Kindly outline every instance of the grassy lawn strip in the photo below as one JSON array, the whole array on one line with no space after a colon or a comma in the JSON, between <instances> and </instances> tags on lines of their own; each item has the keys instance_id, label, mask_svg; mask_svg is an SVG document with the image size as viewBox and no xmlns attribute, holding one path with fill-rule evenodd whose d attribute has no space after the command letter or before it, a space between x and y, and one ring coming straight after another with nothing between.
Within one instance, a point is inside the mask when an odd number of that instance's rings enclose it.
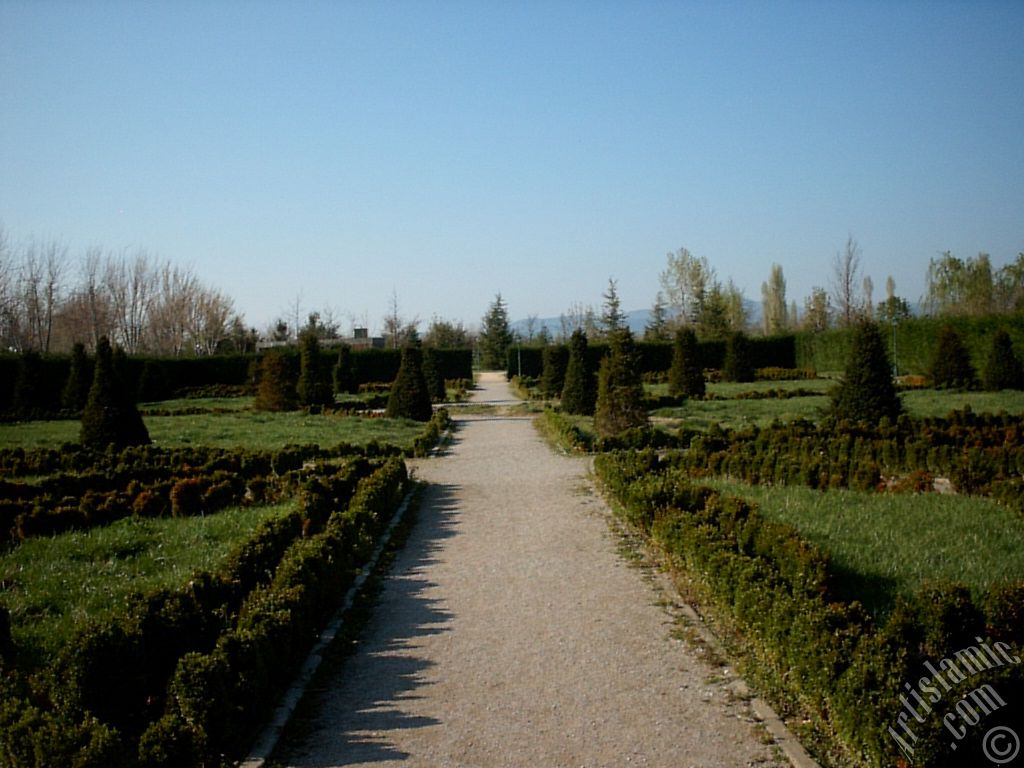
<instances>
[{"instance_id":1,"label":"grassy lawn strip","mask_svg":"<svg viewBox=\"0 0 1024 768\"><path fill-rule=\"evenodd\" d=\"M680 407L660 408L651 412L652 418L673 420L674 425L703 430L716 423L725 428L738 429L752 425L764 427L777 419L784 423L798 419L818 421L830 403L826 392L837 382L824 379L802 381L758 382L742 384L724 382L708 385L708 392L723 400L691 401ZM908 413L912 418L945 417L953 410L961 410L968 404L975 413L998 413L1002 411L1012 414L1024 413L1024 392L1016 391L987 392L979 391L964 392L926 389L903 392L901 398ZM736 399L744 393L795 389L821 391L821 395L781 399ZM667 385L646 385L648 390L656 394L667 393Z\"/></svg>"},{"instance_id":2,"label":"grassy lawn strip","mask_svg":"<svg viewBox=\"0 0 1024 768\"><path fill-rule=\"evenodd\" d=\"M410 448L414 440L423 430L423 424L410 420L338 415L308 415L300 411L277 413L237 410L227 412L143 417L154 445L171 448L193 445L226 448L244 447L249 450L278 450L288 444L319 444L326 447L344 442L362 446L374 441ZM26 448L57 447L66 442L76 443L79 439L80 422L76 420L61 420L0 424L0 447L21 447ZM206 408L208 400L188 401Z\"/></svg>"},{"instance_id":3,"label":"grassy lawn strip","mask_svg":"<svg viewBox=\"0 0 1024 768\"><path fill-rule=\"evenodd\" d=\"M757 501L765 517L792 525L810 542L831 555L840 598L860 600L871 612L884 616L897 595L912 596L925 582L946 580L965 583L976 595L991 584L1024 578L1024 522L1010 510L983 498L936 494L885 494L844 490L819 491L799 486L752 486L738 481L700 480L725 493Z\"/></svg>"},{"instance_id":4,"label":"grassy lawn strip","mask_svg":"<svg viewBox=\"0 0 1024 768\"><path fill-rule=\"evenodd\" d=\"M196 570L211 570L235 547L250 537L257 524L292 509L294 501L274 505L230 509L205 517L149 519L127 519L83 532L70 532L50 538L30 539L0 558L0 600L10 610L14 637L18 644L44 656L58 650L81 622L119 611L131 593L182 586Z\"/></svg>"}]
</instances>

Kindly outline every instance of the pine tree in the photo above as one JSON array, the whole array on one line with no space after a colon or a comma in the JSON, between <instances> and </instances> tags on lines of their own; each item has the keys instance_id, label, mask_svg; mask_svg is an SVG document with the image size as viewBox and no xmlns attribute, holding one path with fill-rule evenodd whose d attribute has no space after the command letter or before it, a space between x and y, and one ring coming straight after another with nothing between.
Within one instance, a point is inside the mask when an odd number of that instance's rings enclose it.
<instances>
[{"instance_id":1,"label":"pine tree","mask_svg":"<svg viewBox=\"0 0 1024 768\"><path fill-rule=\"evenodd\" d=\"M737 382L750 382L754 380L755 374L751 359L749 340L741 330L731 334L727 340L723 368L723 378L728 381Z\"/></svg>"},{"instance_id":2,"label":"pine tree","mask_svg":"<svg viewBox=\"0 0 1024 768\"><path fill-rule=\"evenodd\" d=\"M578 328L570 337L569 354L561 397L561 408L565 413L581 415L593 415L595 408L597 394L594 379L594 374L588 358L588 346L586 334Z\"/></svg>"},{"instance_id":3,"label":"pine tree","mask_svg":"<svg viewBox=\"0 0 1024 768\"><path fill-rule=\"evenodd\" d=\"M669 337L669 326L668 309L663 293L659 291L654 304L650 312L650 319L645 327L644 340L654 342L663 341L667 341Z\"/></svg>"},{"instance_id":4,"label":"pine tree","mask_svg":"<svg viewBox=\"0 0 1024 768\"><path fill-rule=\"evenodd\" d=\"M609 353L602 360L599 373L594 425L600 437L611 437L631 428L647 426L649 422L643 402L643 389L638 358L632 333L623 327L612 335Z\"/></svg>"},{"instance_id":5,"label":"pine tree","mask_svg":"<svg viewBox=\"0 0 1024 768\"><path fill-rule=\"evenodd\" d=\"M560 344L544 347L542 354L542 373L540 381L540 389L543 397L550 399L557 398L561 395L564 384L569 355L569 348Z\"/></svg>"},{"instance_id":6,"label":"pine tree","mask_svg":"<svg viewBox=\"0 0 1024 768\"><path fill-rule=\"evenodd\" d=\"M135 445L144 445L150 442L149 434L132 398L118 374L114 361L114 354L107 338L103 337L98 341L92 382L86 404L82 411L80 438L82 445L97 449L103 449L110 445L120 448Z\"/></svg>"},{"instance_id":7,"label":"pine tree","mask_svg":"<svg viewBox=\"0 0 1024 768\"><path fill-rule=\"evenodd\" d=\"M507 308L499 292L483 320L483 328L479 340L481 352L481 364L484 369L495 370L504 369L506 365L507 349L512 344L513 338L509 325Z\"/></svg>"},{"instance_id":8,"label":"pine tree","mask_svg":"<svg viewBox=\"0 0 1024 768\"><path fill-rule=\"evenodd\" d=\"M669 394L673 397L691 397L696 398L703 397L706 390L702 366L699 357L699 351L696 335L691 328L682 328L677 331L673 346L672 363L669 372Z\"/></svg>"},{"instance_id":9,"label":"pine tree","mask_svg":"<svg viewBox=\"0 0 1024 768\"><path fill-rule=\"evenodd\" d=\"M984 370L983 379L984 387L989 390L1016 389L1024 389L1024 368L1015 354L1011 338L1005 329L999 329L994 336L989 356Z\"/></svg>"},{"instance_id":10,"label":"pine tree","mask_svg":"<svg viewBox=\"0 0 1024 768\"><path fill-rule=\"evenodd\" d=\"M930 376L933 386L939 388L962 389L970 389L977 385L977 374L970 360L970 356L960 336L952 326L946 324L940 331L930 371Z\"/></svg>"},{"instance_id":11,"label":"pine tree","mask_svg":"<svg viewBox=\"0 0 1024 768\"><path fill-rule=\"evenodd\" d=\"M90 367L84 344L77 342L73 345L70 362L69 373L62 394L62 409L73 412L80 412L86 404L91 383L91 374Z\"/></svg>"},{"instance_id":12,"label":"pine tree","mask_svg":"<svg viewBox=\"0 0 1024 768\"><path fill-rule=\"evenodd\" d=\"M299 405L316 408L333 405L334 398L330 372L321 355L318 337L314 331L308 330L302 334L300 341L300 373L296 389Z\"/></svg>"},{"instance_id":13,"label":"pine tree","mask_svg":"<svg viewBox=\"0 0 1024 768\"><path fill-rule=\"evenodd\" d=\"M895 422L902 411L902 405L891 376L891 365L882 335L877 325L872 322L862 321L855 327L851 350L842 383L830 393L832 415L838 420L863 421L876 425L884 416Z\"/></svg>"},{"instance_id":14,"label":"pine tree","mask_svg":"<svg viewBox=\"0 0 1024 768\"><path fill-rule=\"evenodd\" d=\"M601 325L603 333L610 338L625 325L625 318L621 310L621 303L617 291L617 282L609 277L607 290L603 295L604 302L602 306Z\"/></svg>"},{"instance_id":15,"label":"pine tree","mask_svg":"<svg viewBox=\"0 0 1024 768\"><path fill-rule=\"evenodd\" d=\"M348 344L340 344L338 352L338 356L333 371L333 377L334 389L337 394L354 393L358 391L351 348Z\"/></svg>"},{"instance_id":16,"label":"pine tree","mask_svg":"<svg viewBox=\"0 0 1024 768\"><path fill-rule=\"evenodd\" d=\"M427 384L424 378L421 349L416 345L407 345L402 350L400 366L392 387L385 414L390 418L406 418L418 421L428 421L433 414Z\"/></svg>"},{"instance_id":17,"label":"pine tree","mask_svg":"<svg viewBox=\"0 0 1024 768\"><path fill-rule=\"evenodd\" d=\"M253 404L255 410L276 412L294 410L298 404L294 381L285 355L279 349L271 349L266 352L260 364L260 374L256 397Z\"/></svg>"},{"instance_id":18,"label":"pine tree","mask_svg":"<svg viewBox=\"0 0 1024 768\"><path fill-rule=\"evenodd\" d=\"M423 349L423 373L429 396L432 402L441 403L445 401L447 397L445 381L441 374L439 356L436 350L428 347Z\"/></svg>"}]
</instances>

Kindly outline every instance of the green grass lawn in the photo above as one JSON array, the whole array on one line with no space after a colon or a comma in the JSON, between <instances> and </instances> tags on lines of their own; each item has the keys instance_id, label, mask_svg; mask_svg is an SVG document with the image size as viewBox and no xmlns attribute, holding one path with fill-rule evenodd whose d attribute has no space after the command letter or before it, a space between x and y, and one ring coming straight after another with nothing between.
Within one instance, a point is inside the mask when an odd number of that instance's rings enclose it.
<instances>
[{"instance_id":1,"label":"green grass lawn","mask_svg":"<svg viewBox=\"0 0 1024 768\"><path fill-rule=\"evenodd\" d=\"M652 411L651 416L670 427L684 426L697 429L704 429L716 422L721 426L734 429L752 425L763 427L775 420L786 422L799 418L817 421L829 405L827 391L837 383L824 378L804 381L758 382L743 384L725 382L708 385L708 393L724 399L693 400L680 407L662 408ZM1003 411L1013 414L1024 414L1024 392L1016 391L988 392L960 392L926 389L908 391L901 395L906 410L913 418L946 417L951 411L963 409L968 404L975 413L996 413ZM775 399L736 399L739 394L772 390L792 391L797 389L816 391L821 395ZM667 394L667 385L647 385L647 389L654 394Z\"/></svg>"},{"instance_id":2,"label":"green grass lawn","mask_svg":"<svg viewBox=\"0 0 1024 768\"><path fill-rule=\"evenodd\" d=\"M847 600L860 599L871 611L886 613L896 595L911 595L928 581L949 580L963 583L976 592L998 582L1024 578L1024 520L1006 508L983 498L936 494L886 494L840 490L819 491L797 486L756 486L725 480L703 481L719 490L756 501L766 517L793 525L809 541L832 556L833 571L839 575L839 595Z\"/></svg>"},{"instance_id":3,"label":"green grass lawn","mask_svg":"<svg viewBox=\"0 0 1024 768\"><path fill-rule=\"evenodd\" d=\"M192 445L226 448L242 447L252 450L277 450L288 444L318 444L327 447L343 442L362 446L374 440L409 448L424 426L420 423L409 420L337 415L308 415L300 411L277 413L251 411L240 403L244 398L169 401L150 405L173 411L194 408L215 409L223 400L230 408L217 412L143 417L152 441L159 446L172 448ZM65 442L78 442L80 423L77 419L0 424L0 447L56 447Z\"/></svg>"},{"instance_id":4,"label":"green grass lawn","mask_svg":"<svg viewBox=\"0 0 1024 768\"><path fill-rule=\"evenodd\" d=\"M11 611L13 634L17 644L43 659L60 647L83 620L97 618L122 608L131 593L182 586L196 570L214 568L232 549L250 537L254 528L263 521L292 509L294 501L277 505L230 509L205 517L149 519L124 519L106 526L54 536L29 539L0 557L0 602Z\"/></svg>"}]
</instances>

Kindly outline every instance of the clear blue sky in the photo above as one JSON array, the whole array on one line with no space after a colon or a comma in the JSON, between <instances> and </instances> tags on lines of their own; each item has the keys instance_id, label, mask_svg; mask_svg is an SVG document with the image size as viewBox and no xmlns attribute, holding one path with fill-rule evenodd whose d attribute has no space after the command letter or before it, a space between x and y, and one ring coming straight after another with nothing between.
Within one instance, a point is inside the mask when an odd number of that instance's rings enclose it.
<instances>
[{"instance_id":1,"label":"clear blue sky","mask_svg":"<svg viewBox=\"0 0 1024 768\"><path fill-rule=\"evenodd\" d=\"M402 315L478 322L497 291L502 291L513 317L556 316L575 302L599 305L609 277L616 277L625 310L651 306L667 252L686 246L757 300L773 261L783 265L790 300L829 283L833 258L852 233L880 300L887 274L911 301L922 295L927 261L947 249L964 258L988 251L998 267L1024 249L1024 2L667 2L623 1L465 2L71 2L0 0L0 220L13 239L59 238L76 254L95 244L114 251L133 246L192 268L205 282L231 295L249 323L260 328L296 301L379 323L396 291Z\"/></svg>"}]
</instances>

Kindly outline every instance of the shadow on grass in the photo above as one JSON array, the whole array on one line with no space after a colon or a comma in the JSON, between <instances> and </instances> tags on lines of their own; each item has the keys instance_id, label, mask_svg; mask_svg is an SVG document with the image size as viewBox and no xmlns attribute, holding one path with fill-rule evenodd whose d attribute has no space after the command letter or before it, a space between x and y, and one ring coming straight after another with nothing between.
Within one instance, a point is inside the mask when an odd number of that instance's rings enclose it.
<instances>
[{"instance_id":1,"label":"shadow on grass","mask_svg":"<svg viewBox=\"0 0 1024 768\"><path fill-rule=\"evenodd\" d=\"M426 488L420 501L416 522L381 588L372 615L361 634L354 652L322 679L306 711L309 718L286 743L272 764L308 768L406 760L411 756L395 747L388 735L396 731L444 725L435 717L413 714L406 705L423 697L422 689L429 684L423 677L434 664L416 653L421 638L448 632L453 617L429 594L436 585L427 575L445 541L457 533L455 487L444 485L431 485Z\"/></svg>"},{"instance_id":2,"label":"shadow on grass","mask_svg":"<svg viewBox=\"0 0 1024 768\"><path fill-rule=\"evenodd\" d=\"M843 602L859 601L876 620L884 621L892 609L899 593L904 584L898 580L880 574L866 573L846 567L832 559L829 564L828 569L830 580L830 592L833 599Z\"/></svg>"}]
</instances>

